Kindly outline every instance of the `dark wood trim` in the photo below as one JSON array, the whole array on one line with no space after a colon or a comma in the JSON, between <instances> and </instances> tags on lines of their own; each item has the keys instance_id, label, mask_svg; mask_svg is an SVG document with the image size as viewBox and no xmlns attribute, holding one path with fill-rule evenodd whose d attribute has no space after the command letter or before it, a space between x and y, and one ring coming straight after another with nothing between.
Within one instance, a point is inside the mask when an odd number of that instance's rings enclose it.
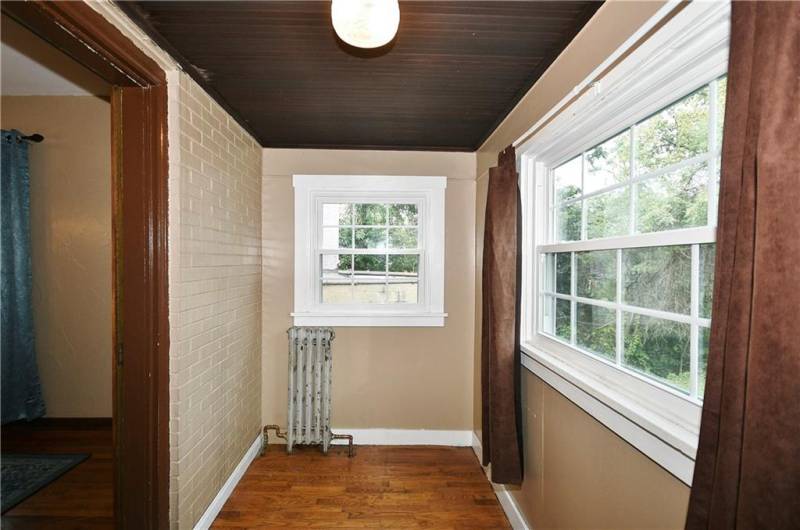
<instances>
[{"instance_id":1,"label":"dark wood trim","mask_svg":"<svg viewBox=\"0 0 800 530\"><path fill-rule=\"evenodd\" d=\"M114 309L114 453L115 519L117 528L143 530L169 528L169 412L168 371L169 355L167 221L168 168L167 151L167 92L165 72L113 25L84 2L34 1L25 2L2 2L2 11L87 67L114 86L111 107L114 263L113 273Z\"/></svg>"},{"instance_id":2,"label":"dark wood trim","mask_svg":"<svg viewBox=\"0 0 800 530\"><path fill-rule=\"evenodd\" d=\"M108 429L112 427L112 417L45 417L30 421L23 420L4 425L3 429L9 428L22 427L31 430L85 430Z\"/></svg>"},{"instance_id":3,"label":"dark wood trim","mask_svg":"<svg viewBox=\"0 0 800 530\"><path fill-rule=\"evenodd\" d=\"M124 528L162 528L166 525L169 478L168 425L168 381L167 262L167 203L166 174L166 120L167 93L165 84L148 87L115 87L112 97L112 131L115 150L115 207L122 222L115 225L115 275L117 348L121 348L116 360L115 391L119 422L115 434L115 454L118 464L116 505L125 516Z\"/></svg>"},{"instance_id":4,"label":"dark wood trim","mask_svg":"<svg viewBox=\"0 0 800 530\"><path fill-rule=\"evenodd\" d=\"M264 148L285 149L313 149L358 150L397 151L417 151L448 152L473 152L475 151L472 147L449 146L414 146L392 145L355 144L351 145L347 144L305 144L301 143L283 144L270 143L261 146Z\"/></svg>"},{"instance_id":5,"label":"dark wood trim","mask_svg":"<svg viewBox=\"0 0 800 530\"><path fill-rule=\"evenodd\" d=\"M165 74L155 61L146 55L101 15L82 2L66 2L34 0L30 1L2 1L2 11L110 83L122 86L145 86L165 83Z\"/></svg>"}]
</instances>

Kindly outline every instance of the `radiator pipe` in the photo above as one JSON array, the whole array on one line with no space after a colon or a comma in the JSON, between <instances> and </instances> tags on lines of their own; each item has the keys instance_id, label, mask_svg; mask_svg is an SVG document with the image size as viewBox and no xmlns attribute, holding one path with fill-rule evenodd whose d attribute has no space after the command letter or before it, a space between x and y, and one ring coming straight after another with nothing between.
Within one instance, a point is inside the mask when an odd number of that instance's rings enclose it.
<instances>
[{"instance_id":1,"label":"radiator pipe","mask_svg":"<svg viewBox=\"0 0 800 530\"><path fill-rule=\"evenodd\" d=\"M267 446L269 442L268 431L273 430L275 431L275 436L282 439L286 440L287 438L286 433L282 433L279 425L272 424L264 426L263 431L263 440L261 452L261 456L263 457L265 453Z\"/></svg>"},{"instance_id":2,"label":"radiator pipe","mask_svg":"<svg viewBox=\"0 0 800 530\"><path fill-rule=\"evenodd\" d=\"M269 437L268 432L274 429L276 437L286 440L287 438L287 434L282 432L280 426L275 424L265 425L263 429L263 441L260 456L264 456L267 447L269 442ZM337 434L331 433L331 440L340 439L348 440L348 457L353 457L355 454L353 442L353 436L349 434Z\"/></svg>"},{"instance_id":3,"label":"radiator pipe","mask_svg":"<svg viewBox=\"0 0 800 530\"><path fill-rule=\"evenodd\" d=\"M338 439L348 439L348 457L353 457L354 453L353 436L349 434L337 434L331 433L331 440Z\"/></svg>"}]
</instances>

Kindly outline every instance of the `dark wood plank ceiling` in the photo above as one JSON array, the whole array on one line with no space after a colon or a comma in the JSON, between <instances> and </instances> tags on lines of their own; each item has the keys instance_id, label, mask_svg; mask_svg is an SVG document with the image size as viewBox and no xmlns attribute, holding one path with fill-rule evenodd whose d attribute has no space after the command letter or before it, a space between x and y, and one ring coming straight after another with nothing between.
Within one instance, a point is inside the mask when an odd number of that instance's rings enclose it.
<instances>
[{"instance_id":1,"label":"dark wood plank ceiling","mask_svg":"<svg viewBox=\"0 0 800 530\"><path fill-rule=\"evenodd\" d=\"M468 1L400 2L401 20L397 37L385 47L371 51L354 49L337 38L330 23L330 1L262 2L142 1L119 4L138 24L182 63L185 69L267 147L366 148L433 150L476 150L598 8L601 2L537 1L486 2Z\"/></svg>"}]
</instances>

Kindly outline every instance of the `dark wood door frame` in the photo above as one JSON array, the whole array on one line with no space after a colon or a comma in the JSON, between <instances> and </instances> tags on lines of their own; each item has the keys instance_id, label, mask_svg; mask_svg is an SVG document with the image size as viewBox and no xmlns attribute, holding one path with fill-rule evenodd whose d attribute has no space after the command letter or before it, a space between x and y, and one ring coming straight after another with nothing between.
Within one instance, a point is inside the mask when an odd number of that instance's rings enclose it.
<instances>
[{"instance_id":1,"label":"dark wood door frame","mask_svg":"<svg viewBox=\"0 0 800 530\"><path fill-rule=\"evenodd\" d=\"M115 513L116 527L143 530L168 528L169 448L168 357L169 353L167 247L167 93L165 72L106 19L83 2L34 1L1 3L2 11L94 72L113 86L111 104L114 264L114 391Z\"/></svg>"}]
</instances>

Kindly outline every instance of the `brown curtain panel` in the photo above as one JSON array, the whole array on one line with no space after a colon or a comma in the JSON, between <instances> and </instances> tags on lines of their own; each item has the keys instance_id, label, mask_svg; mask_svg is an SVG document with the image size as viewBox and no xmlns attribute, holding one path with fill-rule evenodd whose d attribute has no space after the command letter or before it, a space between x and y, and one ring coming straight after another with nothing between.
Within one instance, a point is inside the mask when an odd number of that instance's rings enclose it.
<instances>
[{"instance_id":1,"label":"brown curtain panel","mask_svg":"<svg viewBox=\"0 0 800 530\"><path fill-rule=\"evenodd\" d=\"M518 484L522 482L520 391L520 368L519 323L521 255L519 249L521 231L520 202L515 151L511 146L500 153L497 167L490 168L484 232L482 304L482 458L484 466L490 464L493 483Z\"/></svg>"},{"instance_id":2,"label":"brown curtain panel","mask_svg":"<svg viewBox=\"0 0 800 530\"><path fill-rule=\"evenodd\" d=\"M712 325L707 380L698 451L687 519L686 529L787 529L800 527L800 235L800 3L762 2L733 2L729 74L722 159L721 187Z\"/></svg>"}]
</instances>

